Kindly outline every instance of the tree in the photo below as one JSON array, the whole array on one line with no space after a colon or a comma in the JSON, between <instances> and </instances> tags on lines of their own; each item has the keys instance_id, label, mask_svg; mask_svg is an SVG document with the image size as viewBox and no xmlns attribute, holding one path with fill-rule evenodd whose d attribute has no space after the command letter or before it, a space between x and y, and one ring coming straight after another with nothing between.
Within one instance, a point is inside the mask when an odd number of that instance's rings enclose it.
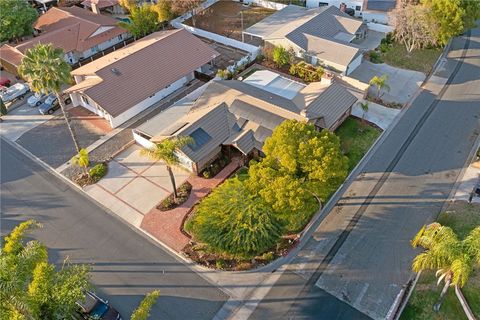
<instances>
[{"instance_id":1,"label":"tree","mask_svg":"<svg viewBox=\"0 0 480 320\"><path fill-rule=\"evenodd\" d=\"M367 101L363 101L365 102L359 102L359 106L360 106L363 112L362 115L362 123L365 124L365 119L367 112L368 114L369 108L369 102Z\"/></svg>"},{"instance_id":2,"label":"tree","mask_svg":"<svg viewBox=\"0 0 480 320\"><path fill-rule=\"evenodd\" d=\"M138 307L133 313L131 317L131 320L147 320L150 314L150 311L160 295L160 291L159 290L155 290L145 295L147 296L143 299Z\"/></svg>"},{"instance_id":3,"label":"tree","mask_svg":"<svg viewBox=\"0 0 480 320\"><path fill-rule=\"evenodd\" d=\"M399 42L401 42L405 45L407 52L411 52L415 49L420 49L429 46L433 46L437 45L438 35L438 24L436 20L432 18L429 10L424 6L415 5L409 4L411 5L401 6L395 11L394 27L395 25L394 39Z\"/></svg>"},{"instance_id":4,"label":"tree","mask_svg":"<svg viewBox=\"0 0 480 320\"><path fill-rule=\"evenodd\" d=\"M197 211L187 223L186 229L193 234L195 239L205 243L214 250L245 258L251 258L271 248L277 241L281 235L282 227L281 222L276 217L271 207L262 200L258 195L251 193L245 185L239 179L229 179L213 191L210 195L203 199L197 207Z\"/></svg>"},{"instance_id":5,"label":"tree","mask_svg":"<svg viewBox=\"0 0 480 320\"><path fill-rule=\"evenodd\" d=\"M322 201L325 201L328 197L344 180L348 172L348 158L344 156L341 150L339 138L333 133L326 130L318 131L313 124L302 122L295 120L287 120L275 128L271 137L266 139L263 149L265 157L262 161L282 174L286 174L290 175L304 183L304 187Z\"/></svg>"},{"instance_id":6,"label":"tree","mask_svg":"<svg viewBox=\"0 0 480 320\"><path fill-rule=\"evenodd\" d=\"M388 75L386 74L385 74L381 76L375 76L369 81L369 85L371 86L375 86L377 88L377 92L376 94L377 98L380 98L381 94L380 96L381 90L391 91L390 90L390 88L388 84L387 83L388 79Z\"/></svg>"},{"instance_id":7,"label":"tree","mask_svg":"<svg viewBox=\"0 0 480 320\"><path fill-rule=\"evenodd\" d=\"M176 153L177 149L179 149L189 144L194 144L194 140L189 136L180 136L166 139L161 142L156 144L155 148L151 149L143 149L141 153L155 160L165 162L166 167L169 174L173 190L174 201L177 201L178 195L176 185L175 177L172 170L172 167L177 167L180 165L180 161Z\"/></svg>"},{"instance_id":8,"label":"tree","mask_svg":"<svg viewBox=\"0 0 480 320\"><path fill-rule=\"evenodd\" d=\"M437 42L441 45L446 45L452 37L461 34L464 30L465 25L464 24L465 11L462 7L462 0L421 0L421 4L426 7L433 20L438 24L437 29Z\"/></svg>"},{"instance_id":9,"label":"tree","mask_svg":"<svg viewBox=\"0 0 480 320\"><path fill-rule=\"evenodd\" d=\"M127 12L131 12L131 9L136 7L137 1L135 0L119 0L119 5Z\"/></svg>"},{"instance_id":10,"label":"tree","mask_svg":"<svg viewBox=\"0 0 480 320\"><path fill-rule=\"evenodd\" d=\"M290 61L291 57L290 58L290 54L284 47L278 46L274 48L273 53L273 61L280 67L287 65Z\"/></svg>"},{"instance_id":11,"label":"tree","mask_svg":"<svg viewBox=\"0 0 480 320\"><path fill-rule=\"evenodd\" d=\"M0 0L0 42L11 40L13 39L17 40L23 36L32 34L33 32L32 24L36 19L38 15L36 11L27 1L13 0Z\"/></svg>"},{"instance_id":12,"label":"tree","mask_svg":"<svg viewBox=\"0 0 480 320\"><path fill-rule=\"evenodd\" d=\"M474 228L463 241L459 240L451 228L443 226L438 223L433 223L427 226L423 226L412 241L412 245L415 249L418 246L424 247L425 251L417 255L413 261L412 265L413 271L418 272L424 270L437 270L438 283L444 280L445 284L438 300L434 306L435 311L439 310L449 287L454 286L463 287L467 282L476 264L477 268L480 264L480 226Z\"/></svg>"},{"instance_id":13,"label":"tree","mask_svg":"<svg viewBox=\"0 0 480 320\"><path fill-rule=\"evenodd\" d=\"M476 22L480 17L480 1L465 0L461 0L461 7L463 8L464 12L463 22L465 30L466 29L475 27L476 23Z\"/></svg>"},{"instance_id":14,"label":"tree","mask_svg":"<svg viewBox=\"0 0 480 320\"><path fill-rule=\"evenodd\" d=\"M163 23L171 20L175 18L175 14L172 8L172 1L170 0L159 0L157 3L152 6L152 10L154 10L157 14L159 23Z\"/></svg>"},{"instance_id":15,"label":"tree","mask_svg":"<svg viewBox=\"0 0 480 320\"><path fill-rule=\"evenodd\" d=\"M175 14L178 15L182 15L187 12L191 13L192 24L194 28L195 26L195 16L197 12L197 9L202 2L202 0L183 0L181 1L173 1L172 5L172 9Z\"/></svg>"},{"instance_id":16,"label":"tree","mask_svg":"<svg viewBox=\"0 0 480 320\"><path fill-rule=\"evenodd\" d=\"M89 155L87 150L85 149L81 149L78 154L71 158L72 165L81 167L86 175L89 175L88 167L90 163L89 160Z\"/></svg>"},{"instance_id":17,"label":"tree","mask_svg":"<svg viewBox=\"0 0 480 320\"><path fill-rule=\"evenodd\" d=\"M312 193L307 191L304 182L292 175L286 174L275 168L275 166L267 163L269 161L262 161L257 163L251 162L248 173L248 179L244 182L252 194L258 194L266 203L270 205L276 214L282 221L285 226L286 233L292 233L302 229L315 211L318 210L318 203Z\"/></svg>"},{"instance_id":18,"label":"tree","mask_svg":"<svg viewBox=\"0 0 480 320\"><path fill-rule=\"evenodd\" d=\"M76 302L84 299L84 291L91 287L87 267L83 265L71 265L66 261L58 272L52 264L48 263L48 253L46 247L36 240L28 241L25 245L23 241L25 234L35 228L42 227L37 222L30 220L19 224L6 238L0 254L0 288L0 311L1 319L61 319L66 315L73 313L76 308Z\"/></svg>"},{"instance_id":19,"label":"tree","mask_svg":"<svg viewBox=\"0 0 480 320\"><path fill-rule=\"evenodd\" d=\"M71 82L71 68L64 58L64 53L62 49L56 48L51 44L43 44L39 43L34 47L27 50L18 69L20 75L28 80L32 89L36 92L41 92L47 94L53 92L56 96L64 117L77 153L80 152L79 144L75 133L66 110L64 101L61 92L61 86Z\"/></svg>"},{"instance_id":20,"label":"tree","mask_svg":"<svg viewBox=\"0 0 480 320\"><path fill-rule=\"evenodd\" d=\"M130 23L124 22L119 22L118 25L125 29L137 39L145 36L159 30L160 27L159 22L158 13L152 9L152 5L145 3L143 5L130 7Z\"/></svg>"}]
</instances>

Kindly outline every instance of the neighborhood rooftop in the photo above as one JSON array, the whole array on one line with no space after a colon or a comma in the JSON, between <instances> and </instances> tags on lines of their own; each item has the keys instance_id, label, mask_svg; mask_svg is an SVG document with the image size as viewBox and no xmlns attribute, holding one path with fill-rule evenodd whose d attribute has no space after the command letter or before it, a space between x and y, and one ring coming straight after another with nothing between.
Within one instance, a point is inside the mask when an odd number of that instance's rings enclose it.
<instances>
[{"instance_id":1,"label":"neighborhood rooftop","mask_svg":"<svg viewBox=\"0 0 480 320\"><path fill-rule=\"evenodd\" d=\"M67 92L81 92L85 94L113 116L119 115L140 102L212 60L219 53L185 30L159 31L126 46L73 71L72 75L85 79L67 90Z\"/></svg>"}]
</instances>

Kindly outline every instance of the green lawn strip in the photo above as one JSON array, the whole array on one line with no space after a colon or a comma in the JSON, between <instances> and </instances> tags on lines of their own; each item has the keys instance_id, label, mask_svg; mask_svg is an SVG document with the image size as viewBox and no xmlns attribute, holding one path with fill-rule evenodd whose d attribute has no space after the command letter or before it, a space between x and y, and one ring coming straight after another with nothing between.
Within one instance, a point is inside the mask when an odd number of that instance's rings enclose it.
<instances>
[{"instance_id":1,"label":"green lawn strip","mask_svg":"<svg viewBox=\"0 0 480 320\"><path fill-rule=\"evenodd\" d=\"M454 288L449 289L446 298L438 314L433 311L433 306L440 294L443 284L436 286L436 279L433 271L424 271L421 275L413 293L401 317L402 320L412 319L413 320L434 319L449 320L466 319L464 312L455 294ZM471 205L464 202L456 202L450 206L448 210L440 214L437 221L443 225L451 227L460 238L464 238L474 227L480 225L479 205ZM470 307L478 319L480 316L480 274L478 271L470 277L469 282L461 289Z\"/></svg>"},{"instance_id":2,"label":"green lawn strip","mask_svg":"<svg viewBox=\"0 0 480 320\"><path fill-rule=\"evenodd\" d=\"M336 134L340 137L342 148L349 160L349 167L351 171L370 148L381 133L380 129L368 125L362 125L361 120L351 117L350 117L336 130Z\"/></svg>"},{"instance_id":3,"label":"green lawn strip","mask_svg":"<svg viewBox=\"0 0 480 320\"><path fill-rule=\"evenodd\" d=\"M433 48L417 50L414 50L410 53L406 50L404 45L399 43L393 42L388 51L381 54L381 56L384 62L392 66L407 69L419 71L428 74L442 52L442 48Z\"/></svg>"}]
</instances>

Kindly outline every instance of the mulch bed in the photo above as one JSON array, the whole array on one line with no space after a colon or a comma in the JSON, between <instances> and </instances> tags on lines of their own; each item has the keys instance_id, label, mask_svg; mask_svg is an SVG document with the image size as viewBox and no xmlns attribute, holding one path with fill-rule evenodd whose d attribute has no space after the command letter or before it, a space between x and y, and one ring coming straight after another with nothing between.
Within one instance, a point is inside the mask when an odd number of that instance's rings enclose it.
<instances>
[{"instance_id":1,"label":"mulch bed","mask_svg":"<svg viewBox=\"0 0 480 320\"><path fill-rule=\"evenodd\" d=\"M182 184L178 189L177 187L177 195L178 193L177 201L174 201L174 197L173 193L172 193L157 206L157 209L161 211L166 211L171 210L181 205L187 201L191 193L192 187L192 186L187 180L186 182Z\"/></svg>"},{"instance_id":2,"label":"mulch bed","mask_svg":"<svg viewBox=\"0 0 480 320\"><path fill-rule=\"evenodd\" d=\"M242 271L262 267L279 258L287 255L298 243L298 237L294 235L292 236L282 238L279 243L275 247L261 255L257 256L250 260L236 258L228 255L211 252L206 245L198 244L191 242L183 249L183 253L190 259L203 266L208 268L229 271Z\"/></svg>"}]
</instances>

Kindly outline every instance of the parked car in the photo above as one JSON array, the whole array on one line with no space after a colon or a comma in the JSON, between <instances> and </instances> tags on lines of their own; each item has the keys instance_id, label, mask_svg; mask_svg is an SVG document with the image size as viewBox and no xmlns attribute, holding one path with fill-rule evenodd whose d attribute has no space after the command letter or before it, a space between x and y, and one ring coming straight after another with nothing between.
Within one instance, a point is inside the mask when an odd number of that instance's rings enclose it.
<instances>
[{"instance_id":1,"label":"parked car","mask_svg":"<svg viewBox=\"0 0 480 320\"><path fill-rule=\"evenodd\" d=\"M77 302L78 308L76 319L95 320L122 320L120 313L108 304L108 301L102 299L93 293L88 291L87 291L85 295L85 302Z\"/></svg>"},{"instance_id":2,"label":"parked car","mask_svg":"<svg viewBox=\"0 0 480 320\"><path fill-rule=\"evenodd\" d=\"M48 114L53 114L56 110L60 108L60 106L57 100L57 98L55 94L49 94L43 103L38 107L41 114L45 115ZM67 104L71 103L71 101L70 97L66 97L64 101L66 105Z\"/></svg>"},{"instance_id":3,"label":"parked car","mask_svg":"<svg viewBox=\"0 0 480 320\"><path fill-rule=\"evenodd\" d=\"M5 88L6 88L10 87L11 83L11 82L8 78L4 77L0 77L0 88L4 87Z\"/></svg>"},{"instance_id":4,"label":"parked car","mask_svg":"<svg viewBox=\"0 0 480 320\"><path fill-rule=\"evenodd\" d=\"M42 93L35 93L35 94L29 97L27 101L28 105L32 106L30 107L40 106L47 97L47 95Z\"/></svg>"},{"instance_id":5,"label":"parked car","mask_svg":"<svg viewBox=\"0 0 480 320\"><path fill-rule=\"evenodd\" d=\"M0 93L0 97L3 101L5 103L14 101L14 100L23 98L24 95L30 91L30 89L27 84L21 83L16 83L5 90L1 90Z\"/></svg>"}]
</instances>

